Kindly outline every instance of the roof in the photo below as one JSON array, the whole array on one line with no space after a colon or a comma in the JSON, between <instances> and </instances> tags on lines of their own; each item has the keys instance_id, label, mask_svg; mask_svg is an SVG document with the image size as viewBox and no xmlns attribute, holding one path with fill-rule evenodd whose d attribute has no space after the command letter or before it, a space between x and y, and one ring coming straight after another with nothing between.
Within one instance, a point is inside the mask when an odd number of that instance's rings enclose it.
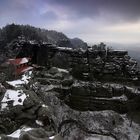
<instances>
[{"instance_id":1,"label":"roof","mask_svg":"<svg viewBox=\"0 0 140 140\"><path fill-rule=\"evenodd\" d=\"M24 73L28 71L33 69L33 67L29 66L26 66L16 69L16 74L19 75Z\"/></svg>"},{"instance_id":2,"label":"roof","mask_svg":"<svg viewBox=\"0 0 140 140\"><path fill-rule=\"evenodd\" d=\"M11 64L18 65L28 63L31 58L25 58L27 57L23 58L10 59L7 61Z\"/></svg>"}]
</instances>

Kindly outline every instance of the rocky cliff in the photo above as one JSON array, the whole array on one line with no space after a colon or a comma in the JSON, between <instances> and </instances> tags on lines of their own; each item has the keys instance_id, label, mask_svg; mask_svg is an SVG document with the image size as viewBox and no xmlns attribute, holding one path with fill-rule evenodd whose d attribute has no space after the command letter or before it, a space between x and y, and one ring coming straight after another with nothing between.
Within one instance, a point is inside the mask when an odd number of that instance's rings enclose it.
<instances>
[{"instance_id":1,"label":"rocky cliff","mask_svg":"<svg viewBox=\"0 0 140 140\"><path fill-rule=\"evenodd\" d=\"M136 140L139 138L140 126L139 114L140 108L140 91L139 84L140 76L136 61L130 57L128 55L127 51L113 50L108 50L103 47L102 49L89 48L85 50L81 49L77 50L55 45L48 43L38 43L30 41L13 41L10 46L9 52L7 52L6 58L19 57L26 57L30 56L32 59L32 63L40 65L42 67L36 67L33 71L23 75L20 79L16 79L9 81L5 65L1 65L1 70L0 77L1 75L0 94L1 105L0 116L0 132L2 140L10 139L17 140L41 140L52 139L57 140L61 139L68 140L86 140L90 139L117 140Z\"/></svg>"}]
</instances>

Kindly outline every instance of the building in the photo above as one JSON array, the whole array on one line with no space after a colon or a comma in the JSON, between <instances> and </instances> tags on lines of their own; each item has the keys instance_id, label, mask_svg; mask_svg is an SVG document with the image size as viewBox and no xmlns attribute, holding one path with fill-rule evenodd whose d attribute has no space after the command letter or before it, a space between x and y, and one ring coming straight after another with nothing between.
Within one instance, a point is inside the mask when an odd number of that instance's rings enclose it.
<instances>
[{"instance_id":1,"label":"building","mask_svg":"<svg viewBox=\"0 0 140 140\"><path fill-rule=\"evenodd\" d=\"M24 58L9 59L8 59L7 63L9 66L9 70L11 74L11 75L16 77L23 74L24 73L28 71L33 69L32 65L31 67L30 64L31 58L24 57Z\"/></svg>"}]
</instances>

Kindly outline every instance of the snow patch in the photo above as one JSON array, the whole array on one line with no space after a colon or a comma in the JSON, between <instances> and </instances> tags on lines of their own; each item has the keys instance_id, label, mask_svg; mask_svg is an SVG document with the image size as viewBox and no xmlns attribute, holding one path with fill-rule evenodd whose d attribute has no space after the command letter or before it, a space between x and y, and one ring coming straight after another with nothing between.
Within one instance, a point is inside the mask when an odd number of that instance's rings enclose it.
<instances>
[{"instance_id":1,"label":"snow patch","mask_svg":"<svg viewBox=\"0 0 140 140\"><path fill-rule=\"evenodd\" d=\"M44 104L41 106L44 107L48 108L48 106Z\"/></svg>"},{"instance_id":2,"label":"snow patch","mask_svg":"<svg viewBox=\"0 0 140 140\"><path fill-rule=\"evenodd\" d=\"M122 96L116 97L112 97L112 99L116 99L124 101L127 101L128 100L127 96L123 94Z\"/></svg>"},{"instance_id":3,"label":"snow patch","mask_svg":"<svg viewBox=\"0 0 140 140\"><path fill-rule=\"evenodd\" d=\"M57 68L59 72L69 73L69 71L65 69Z\"/></svg>"},{"instance_id":4,"label":"snow patch","mask_svg":"<svg viewBox=\"0 0 140 140\"><path fill-rule=\"evenodd\" d=\"M51 140L55 138L55 137L56 136L52 136L48 138Z\"/></svg>"},{"instance_id":5,"label":"snow patch","mask_svg":"<svg viewBox=\"0 0 140 140\"><path fill-rule=\"evenodd\" d=\"M31 78L32 71L30 71L28 72L23 75L22 74L22 78L17 80L11 81L7 81L8 84L14 87L20 87L22 85L30 83L29 82L30 77Z\"/></svg>"},{"instance_id":6,"label":"snow patch","mask_svg":"<svg viewBox=\"0 0 140 140\"><path fill-rule=\"evenodd\" d=\"M26 83L24 81L19 79L20 80L8 81L7 82L8 84L14 87L19 87L24 84Z\"/></svg>"},{"instance_id":7,"label":"snow patch","mask_svg":"<svg viewBox=\"0 0 140 140\"><path fill-rule=\"evenodd\" d=\"M23 105L23 103L26 98L25 92L24 94L22 90L16 90L18 91L14 90L7 90L4 96L4 97L1 102L2 103L1 110L3 110L8 106L8 102L11 101L13 101L13 106L19 105Z\"/></svg>"},{"instance_id":8,"label":"snow patch","mask_svg":"<svg viewBox=\"0 0 140 140\"><path fill-rule=\"evenodd\" d=\"M14 138L19 138L22 132L26 132L31 130L33 129L28 127L24 127L22 128L17 130L11 134L10 135L6 135Z\"/></svg>"},{"instance_id":9,"label":"snow patch","mask_svg":"<svg viewBox=\"0 0 140 140\"><path fill-rule=\"evenodd\" d=\"M72 48L64 47L56 47L60 50L74 50Z\"/></svg>"},{"instance_id":10,"label":"snow patch","mask_svg":"<svg viewBox=\"0 0 140 140\"><path fill-rule=\"evenodd\" d=\"M28 72L23 75L21 80L22 80L26 83L24 84L28 84L30 79L31 79L32 71L30 71Z\"/></svg>"},{"instance_id":11,"label":"snow patch","mask_svg":"<svg viewBox=\"0 0 140 140\"><path fill-rule=\"evenodd\" d=\"M37 120L36 119L36 124L41 125L39 126L44 126L42 122L43 121Z\"/></svg>"}]
</instances>

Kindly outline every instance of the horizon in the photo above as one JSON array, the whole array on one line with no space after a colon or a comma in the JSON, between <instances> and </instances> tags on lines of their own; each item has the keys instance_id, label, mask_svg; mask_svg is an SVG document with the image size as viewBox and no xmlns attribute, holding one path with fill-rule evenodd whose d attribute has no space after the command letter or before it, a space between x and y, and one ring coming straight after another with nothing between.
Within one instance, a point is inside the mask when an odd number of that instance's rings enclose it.
<instances>
[{"instance_id":1,"label":"horizon","mask_svg":"<svg viewBox=\"0 0 140 140\"><path fill-rule=\"evenodd\" d=\"M109 0L103 1L105 0L86 0L88 1L80 0L75 1L73 0L69 1L59 0L26 0L22 1L16 0L0 0L0 27L13 23L26 25L27 24L33 26L50 30L55 30L59 32L63 32L65 34L70 38L74 38L77 37L83 40L89 44L93 44L101 42L106 42L110 44L114 43L127 44L140 44L139 38L140 36L140 0L121 0L115 1Z\"/></svg>"}]
</instances>

